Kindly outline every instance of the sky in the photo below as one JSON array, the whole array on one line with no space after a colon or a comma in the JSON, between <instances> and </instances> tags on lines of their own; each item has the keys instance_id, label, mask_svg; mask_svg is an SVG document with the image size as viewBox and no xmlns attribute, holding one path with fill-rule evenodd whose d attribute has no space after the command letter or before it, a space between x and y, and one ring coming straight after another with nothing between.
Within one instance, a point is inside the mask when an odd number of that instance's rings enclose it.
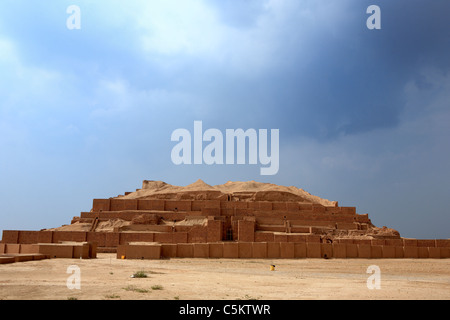
<instances>
[{"instance_id":1,"label":"sky","mask_svg":"<svg viewBox=\"0 0 450 320\"><path fill-rule=\"evenodd\" d=\"M337 202L341 206L354 206L359 214L367 213L377 227L387 226L398 230L402 237L432 239L450 238L450 138L450 29L448 25L449 0L250 0L244 1L222 0L136 0L124 1L50 0L46 1L2 0L0 4L0 230L37 230L69 224L72 218L92 208L92 199L113 197L140 188L143 180L160 180L183 187L200 179L211 185L252 180L302 188L312 194ZM279 129L279 171L274 175L260 175L260 165L176 165L171 161L172 131L181 128L194 132L194 121L202 121L203 129L214 128L224 133L228 129ZM372 16L366 10L371 4L380 7L381 29L368 29L366 22ZM72 21L71 4L80 8L80 28L68 29L67 20Z\"/></svg>"}]
</instances>

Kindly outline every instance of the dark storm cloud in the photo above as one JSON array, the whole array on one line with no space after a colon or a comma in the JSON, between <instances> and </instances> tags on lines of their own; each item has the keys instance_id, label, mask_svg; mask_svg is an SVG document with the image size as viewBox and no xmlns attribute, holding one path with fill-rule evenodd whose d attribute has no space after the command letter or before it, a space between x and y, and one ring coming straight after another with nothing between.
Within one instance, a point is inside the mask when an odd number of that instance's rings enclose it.
<instances>
[{"instance_id":1,"label":"dark storm cloud","mask_svg":"<svg viewBox=\"0 0 450 320\"><path fill-rule=\"evenodd\" d=\"M213 80L217 83L216 99L222 105L228 104L228 113L220 115L221 119L230 115L230 123L237 111L245 117L254 113L254 119L263 125L283 127L285 135L305 135L327 140L339 134L355 134L380 128L389 128L397 125L405 103L404 87L412 78L421 81L421 68L434 67L447 72L449 67L450 45L447 15L450 10L450 1L378 1L382 14L382 30L370 30L366 29L366 9L374 1L347 1L328 15L322 17L323 11L314 11L321 6L310 6L315 19L305 23L300 14L310 3L306 1L290 6L290 11L285 17L285 24L278 25L279 47L273 60L290 61L286 66L282 65L252 80L235 78L222 79L218 77ZM308 53L309 61L305 64L305 52ZM323 5L330 1L318 1Z\"/></svg>"}]
</instances>

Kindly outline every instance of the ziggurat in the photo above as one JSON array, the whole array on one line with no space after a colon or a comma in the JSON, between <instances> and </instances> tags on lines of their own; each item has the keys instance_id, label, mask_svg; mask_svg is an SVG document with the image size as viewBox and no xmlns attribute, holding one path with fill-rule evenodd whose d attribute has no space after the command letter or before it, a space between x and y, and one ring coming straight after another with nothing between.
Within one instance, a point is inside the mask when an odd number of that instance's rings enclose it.
<instances>
[{"instance_id":1,"label":"ziggurat","mask_svg":"<svg viewBox=\"0 0 450 320\"><path fill-rule=\"evenodd\" d=\"M358 214L355 207L340 207L337 202L316 197L301 189L254 182L229 182L223 185L211 186L200 180L186 187L173 186L160 181L144 181L141 189L107 199L94 199L92 209L73 218L70 225L38 231L18 231L4 230L0 249L0 254L16 254L31 253L42 254L52 258L94 258L97 252L115 252L120 259L200 258L396 258L450 258L450 240L423 240L402 238L398 231L385 227L379 228L373 225L367 214Z\"/></svg>"}]
</instances>

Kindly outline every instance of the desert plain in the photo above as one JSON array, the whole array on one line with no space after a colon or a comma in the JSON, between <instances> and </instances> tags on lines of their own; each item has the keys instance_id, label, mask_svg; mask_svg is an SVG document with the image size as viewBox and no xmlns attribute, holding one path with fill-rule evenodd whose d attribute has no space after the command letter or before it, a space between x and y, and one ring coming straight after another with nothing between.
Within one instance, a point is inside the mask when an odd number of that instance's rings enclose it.
<instances>
[{"instance_id":1,"label":"desert plain","mask_svg":"<svg viewBox=\"0 0 450 320\"><path fill-rule=\"evenodd\" d=\"M51 259L0 265L0 299L5 300L198 300L347 300L431 300L450 300L450 259L241 259L189 259L127 260L117 259L115 254L99 253L96 259ZM72 274L68 272L69 266L79 266L80 274L80 289L69 289L67 283ZM380 271L380 288L368 289L368 280L373 274L366 271L371 266L378 266ZM147 278L131 277L138 272L146 273ZM270 266L275 265L274 271Z\"/></svg>"}]
</instances>

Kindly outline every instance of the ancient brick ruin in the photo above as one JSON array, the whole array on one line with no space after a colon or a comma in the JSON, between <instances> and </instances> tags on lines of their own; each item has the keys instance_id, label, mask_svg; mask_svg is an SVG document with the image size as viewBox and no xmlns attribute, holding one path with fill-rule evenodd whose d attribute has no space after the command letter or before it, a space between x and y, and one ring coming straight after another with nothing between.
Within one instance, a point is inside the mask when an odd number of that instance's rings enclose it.
<instances>
[{"instance_id":1,"label":"ancient brick ruin","mask_svg":"<svg viewBox=\"0 0 450 320\"><path fill-rule=\"evenodd\" d=\"M230 183L218 186L209 186L200 180L186 187L176 187L157 181L144 181L142 188L110 199L94 199L92 209L72 219L71 224L58 228L39 231L4 231L0 253L21 253L21 246L29 252L32 245L37 253L45 253L51 257L76 257L91 258L96 256L96 252L117 252L117 258L139 259L180 258L394 258L450 258L450 240L423 240L402 238L397 231L386 227L378 228L372 224L367 214L358 214L355 207L340 207L337 202L330 201L311 195L301 189L254 182Z\"/></svg>"}]
</instances>

